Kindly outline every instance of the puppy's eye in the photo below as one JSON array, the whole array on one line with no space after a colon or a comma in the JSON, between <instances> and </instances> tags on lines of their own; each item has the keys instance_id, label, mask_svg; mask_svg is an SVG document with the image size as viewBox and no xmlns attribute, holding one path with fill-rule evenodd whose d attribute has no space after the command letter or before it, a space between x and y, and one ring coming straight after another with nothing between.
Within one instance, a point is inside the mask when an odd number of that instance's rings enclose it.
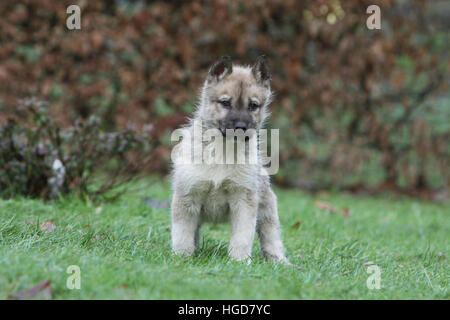
<instances>
[{"instance_id":1,"label":"puppy's eye","mask_svg":"<svg viewBox=\"0 0 450 320\"><path fill-rule=\"evenodd\" d=\"M223 107L228 109L231 108L231 100L220 100L219 102Z\"/></svg>"},{"instance_id":2,"label":"puppy's eye","mask_svg":"<svg viewBox=\"0 0 450 320\"><path fill-rule=\"evenodd\" d=\"M250 100L249 106L250 107L248 107L250 111L254 111L259 108L259 104L255 102L251 101Z\"/></svg>"}]
</instances>

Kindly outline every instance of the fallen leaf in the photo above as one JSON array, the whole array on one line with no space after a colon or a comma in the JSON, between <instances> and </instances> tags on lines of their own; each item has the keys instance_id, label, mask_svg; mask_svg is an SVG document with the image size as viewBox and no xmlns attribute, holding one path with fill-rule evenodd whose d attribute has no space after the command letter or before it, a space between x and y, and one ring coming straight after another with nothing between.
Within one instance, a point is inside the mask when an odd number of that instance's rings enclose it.
<instances>
[{"instance_id":1,"label":"fallen leaf","mask_svg":"<svg viewBox=\"0 0 450 320\"><path fill-rule=\"evenodd\" d=\"M350 212L349 208L344 208L342 214L344 217L348 217L350 216Z\"/></svg>"},{"instance_id":2,"label":"fallen leaf","mask_svg":"<svg viewBox=\"0 0 450 320\"><path fill-rule=\"evenodd\" d=\"M302 222L299 221L295 222L292 226L293 229L298 229L300 227L301 223Z\"/></svg>"},{"instance_id":3,"label":"fallen leaf","mask_svg":"<svg viewBox=\"0 0 450 320\"><path fill-rule=\"evenodd\" d=\"M92 239L96 240L100 240L105 238L105 237L104 235L94 234L92 238Z\"/></svg>"},{"instance_id":4,"label":"fallen leaf","mask_svg":"<svg viewBox=\"0 0 450 320\"><path fill-rule=\"evenodd\" d=\"M114 287L114 292L117 294L122 295L124 294L133 296L135 294L134 290L130 289L128 286L128 284L122 284L115 288Z\"/></svg>"},{"instance_id":5,"label":"fallen leaf","mask_svg":"<svg viewBox=\"0 0 450 320\"><path fill-rule=\"evenodd\" d=\"M102 210L102 209L101 205L99 208L98 206L95 210L95 214L100 214Z\"/></svg>"},{"instance_id":6,"label":"fallen leaf","mask_svg":"<svg viewBox=\"0 0 450 320\"><path fill-rule=\"evenodd\" d=\"M33 298L37 298L47 300L51 299L52 293L50 280L46 280L32 287L22 291L16 293L11 296L12 299L21 300L29 300Z\"/></svg>"},{"instance_id":7,"label":"fallen leaf","mask_svg":"<svg viewBox=\"0 0 450 320\"><path fill-rule=\"evenodd\" d=\"M332 213L337 213L336 207L335 209L331 204L330 204L326 202L316 201L315 200L314 204L317 208L328 211Z\"/></svg>"},{"instance_id":8,"label":"fallen leaf","mask_svg":"<svg viewBox=\"0 0 450 320\"><path fill-rule=\"evenodd\" d=\"M52 221L47 221L40 224L40 230L45 233L50 233L55 231L56 227Z\"/></svg>"},{"instance_id":9,"label":"fallen leaf","mask_svg":"<svg viewBox=\"0 0 450 320\"><path fill-rule=\"evenodd\" d=\"M318 194L319 197L323 197L324 198L329 196L329 192L327 191L319 191Z\"/></svg>"}]
</instances>

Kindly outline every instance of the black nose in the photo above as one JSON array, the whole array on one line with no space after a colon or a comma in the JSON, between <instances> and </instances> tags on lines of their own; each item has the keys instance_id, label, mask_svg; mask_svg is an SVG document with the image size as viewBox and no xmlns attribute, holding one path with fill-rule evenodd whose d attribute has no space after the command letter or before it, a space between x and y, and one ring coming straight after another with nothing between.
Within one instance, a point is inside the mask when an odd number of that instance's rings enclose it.
<instances>
[{"instance_id":1,"label":"black nose","mask_svg":"<svg viewBox=\"0 0 450 320\"><path fill-rule=\"evenodd\" d=\"M245 122L239 121L240 122L236 122L235 125L235 130L239 129L243 129L241 130L246 131L247 127L247 124Z\"/></svg>"}]
</instances>

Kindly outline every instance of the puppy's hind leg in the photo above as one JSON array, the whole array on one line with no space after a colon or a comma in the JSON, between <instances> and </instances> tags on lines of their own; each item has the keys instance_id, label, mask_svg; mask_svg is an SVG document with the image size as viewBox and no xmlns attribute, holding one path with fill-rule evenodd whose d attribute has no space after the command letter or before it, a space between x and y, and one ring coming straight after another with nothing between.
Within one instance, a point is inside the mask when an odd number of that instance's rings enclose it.
<instances>
[{"instance_id":1,"label":"puppy's hind leg","mask_svg":"<svg viewBox=\"0 0 450 320\"><path fill-rule=\"evenodd\" d=\"M175 191L172 201L171 211L172 225L171 231L172 239L172 247L174 252L178 254L190 255L194 252L198 245L198 234L200 225L199 225L201 205L194 203L189 197L179 196Z\"/></svg>"},{"instance_id":2,"label":"puppy's hind leg","mask_svg":"<svg viewBox=\"0 0 450 320\"><path fill-rule=\"evenodd\" d=\"M266 259L277 262L281 262L288 265L291 265L285 256L285 252L281 237L281 229L278 214L276 196L270 188L267 188L263 193L260 201L258 210L257 231L259 238L263 255Z\"/></svg>"},{"instance_id":3,"label":"puppy's hind leg","mask_svg":"<svg viewBox=\"0 0 450 320\"><path fill-rule=\"evenodd\" d=\"M195 234L194 242L196 250L197 249L199 248L200 240L200 231L201 225L202 224L198 223L197 228Z\"/></svg>"}]
</instances>

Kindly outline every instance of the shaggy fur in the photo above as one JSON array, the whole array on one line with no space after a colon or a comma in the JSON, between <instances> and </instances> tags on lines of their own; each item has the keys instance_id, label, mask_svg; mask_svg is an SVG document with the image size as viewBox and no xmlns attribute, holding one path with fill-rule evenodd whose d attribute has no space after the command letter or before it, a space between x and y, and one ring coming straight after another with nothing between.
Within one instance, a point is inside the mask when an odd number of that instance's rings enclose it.
<instances>
[{"instance_id":1,"label":"shaggy fur","mask_svg":"<svg viewBox=\"0 0 450 320\"><path fill-rule=\"evenodd\" d=\"M172 226L172 246L175 253L189 255L193 253L198 247L200 227L205 222L230 222L232 232L228 251L231 258L238 260L250 259L255 230L258 234L263 254L267 259L288 264L281 239L276 197L270 186L269 176L261 173L264 169L259 158L256 164L211 164L175 163L173 173L173 196L171 208ZM191 122L185 129L193 134L197 122L194 120L201 120L202 129L219 129L226 141L225 133L226 129L260 130L268 114L267 108L271 101L272 93L270 87L270 73L264 57L260 57L252 67L233 65L228 57L224 57L212 66L204 83L198 107ZM183 139L180 143L182 148L190 148Z\"/></svg>"}]
</instances>

